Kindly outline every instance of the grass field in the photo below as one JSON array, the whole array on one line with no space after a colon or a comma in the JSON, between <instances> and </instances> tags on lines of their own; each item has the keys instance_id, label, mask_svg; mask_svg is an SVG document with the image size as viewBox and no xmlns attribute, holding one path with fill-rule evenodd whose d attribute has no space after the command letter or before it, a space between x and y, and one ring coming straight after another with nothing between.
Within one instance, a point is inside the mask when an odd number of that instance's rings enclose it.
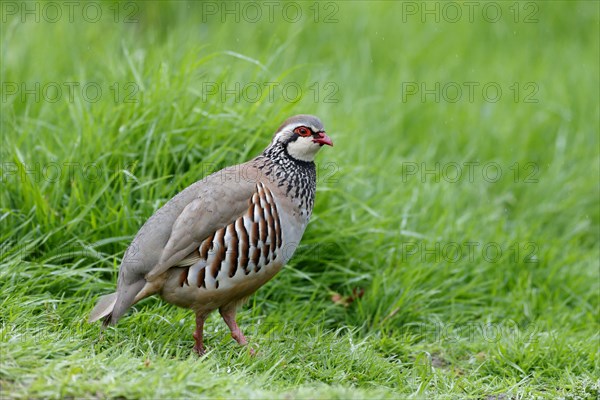
<instances>
[{"instance_id":1,"label":"grass field","mask_svg":"<svg viewBox=\"0 0 600 400\"><path fill-rule=\"evenodd\" d=\"M350 398L597 399L600 393L599 150L599 3L593 1L429 3L381 1L240 3L230 2L61 3L7 2L1 3L2 162L0 284L0 389L2 398L118 397L123 398L215 397L220 398ZM130 240L148 217L178 191L221 167L245 161L260 153L284 118L301 112L319 115L336 145L319 152L316 208L300 247L282 273L255 294L237 316L257 355L253 357L234 342L217 312L209 318L206 329L208 354L200 360L192 351L193 313L151 298L135 306L117 326L104 332L85 321L98 296L114 290L119 263Z\"/></svg>"}]
</instances>

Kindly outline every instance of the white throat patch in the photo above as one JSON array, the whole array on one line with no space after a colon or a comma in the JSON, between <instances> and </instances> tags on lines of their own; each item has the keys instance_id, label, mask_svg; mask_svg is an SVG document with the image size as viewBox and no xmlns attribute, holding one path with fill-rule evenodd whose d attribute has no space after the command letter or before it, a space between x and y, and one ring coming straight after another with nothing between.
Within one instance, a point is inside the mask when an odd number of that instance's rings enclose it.
<instances>
[{"instance_id":1,"label":"white throat patch","mask_svg":"<svg viewBox=\"0 0 600 400\"><path fill-rule=\"evenodd\" d=\"M312 137L299 137L298 139L292 142L288 143L287 148L288 153L294 158L303 161L309 162L314 161L314 159L321 146L317 143L314 143Z\"/></svg>"}]
</instances>

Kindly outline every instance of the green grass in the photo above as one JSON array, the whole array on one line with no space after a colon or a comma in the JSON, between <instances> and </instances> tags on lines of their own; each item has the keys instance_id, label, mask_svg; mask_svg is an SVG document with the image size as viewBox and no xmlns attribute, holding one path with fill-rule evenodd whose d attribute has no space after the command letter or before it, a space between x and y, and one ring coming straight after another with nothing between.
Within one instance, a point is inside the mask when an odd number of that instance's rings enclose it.
<instances>
[{"instance_id":1,"label":"green grass","mask_svg":"<svg viewBox=\"0 0 600 400\"><path fill-rule=\"evenodd\" d=\"M222 398L597 398L600 392L599 249L599 5L593 1L519 3L518 23L509 8L516 3L500 2L503 17L495 24L484 20L481 3L470 22L466 8L457 23L411 14L407 6L425 7L423 3L353 2L321 3L316 23L313 2L297 2L304 16L296 23L285 21L278 6L271 23L266 5L258 22L222 20L197 3L148 2L129 9L126 3L102 3L103 18L95 24L83 20L80 9L71 23L65 14L57 23L21 19L3 8L1 63L2 94L0 316L0 389L2 398L120 397L125 398L217 397ZM207 355L199 360L192 352L193 314L153 298L139 304L115 327L104 332L85 321L98 296L114 289L120 258L142 223L172 195L216 169L247 160L262 150L283 118L302 112L320 115L336 145L319 153L319 183L314 215L295 257L276 278L256 293L237 318L259 355L253 357L234 343L217 313L206 324ZM70 100L65 82L101 86L102 96L76 90ZM237 102L233 95L210 94L207 89L236 87L248 89ZM486 85L503 89L497 102L486 100L480 90ZM345 306L331 300L337 293L347 299L359 287L365 294ZM266 89L257 97L249 83L265 88L268 82L279 82L271 97ZM441 96L407 93L410 88L434 89L440 83ZM22 84L33 90L40 83L40 98L13 91ZM55 103L51 90L53 81L64 90ZM303 96L292 102L293 87L301 87ZM465 82L478 83L470 100ZM121 22L132 9L138 22ZM453 82L465 91L455 103L455 95ZM322 21L333 10L337 22ZM522 21L533 11L537 22ZM456 164L463 170L456 180ZM115 7L122 13L113 21Z\"/></svg>"}]
</instances>

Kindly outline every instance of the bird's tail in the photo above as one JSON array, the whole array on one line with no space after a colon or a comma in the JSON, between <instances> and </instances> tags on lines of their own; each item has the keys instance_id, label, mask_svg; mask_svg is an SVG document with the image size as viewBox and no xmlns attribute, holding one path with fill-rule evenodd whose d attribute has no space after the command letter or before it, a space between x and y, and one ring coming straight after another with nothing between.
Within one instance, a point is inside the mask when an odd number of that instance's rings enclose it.
<instances>
[{"instance_id":1,"label":"bird's tail","mask_svg":"<svg viewBox=\"0 0 600 400\"><path fill-rule=\"evenodd\" d=\"M102 318L107 317L110 321L110 317L115 306L117 299L117 292L102 296L101 296L93 310L92 310L88 319L88 323L92 323Z\"/></svg>"}]
</instances>

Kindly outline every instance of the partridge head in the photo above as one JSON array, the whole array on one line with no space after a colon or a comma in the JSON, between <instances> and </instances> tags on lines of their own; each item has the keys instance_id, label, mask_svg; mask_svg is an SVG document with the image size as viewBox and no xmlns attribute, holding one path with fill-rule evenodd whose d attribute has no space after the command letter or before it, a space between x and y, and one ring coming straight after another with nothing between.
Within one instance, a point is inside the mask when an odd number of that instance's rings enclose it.
<instances>
[{"instance_id":1,"label":"partridge head","mask_svg":"<svg viewBox=\"0 0 600 400\"><path fill-rule=\"evenodd\" d=\"M299 243L312 213L316 187L316 172L314 158L323 145L333 146L319 118L309 115L297 115L286 120L275 133L269 146L259 155L246 163L226 168L192 184L170 200L150 217L138 232L127 250L120 266L116 292L101 297L89 318L90 323L103 318L104 325L115 324L132 305L149 296L157 294L171 304L192 309L196 317L195 344L194 349L199 355L205 352L203 341L203 324L209 313L217 309L230 329L232 337L243 346L248 343L235 320L236 310L248 297L278 273L293 254Z\"/></svg>"}]
</instances>

